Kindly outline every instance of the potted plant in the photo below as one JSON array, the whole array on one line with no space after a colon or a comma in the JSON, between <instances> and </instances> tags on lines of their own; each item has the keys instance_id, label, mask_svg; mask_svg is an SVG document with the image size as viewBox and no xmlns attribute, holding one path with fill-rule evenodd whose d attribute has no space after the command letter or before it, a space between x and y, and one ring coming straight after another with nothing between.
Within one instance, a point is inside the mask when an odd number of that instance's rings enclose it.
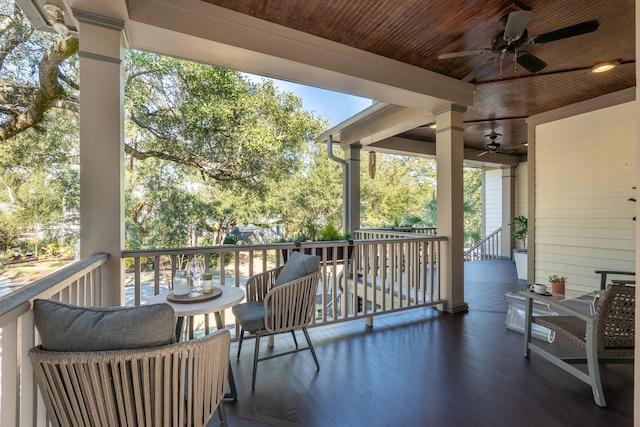
<instances>
[{"instance_id":1,"label":"potted plant","mask_svg":"<svg viewBox=\"0 0 640 427\"><path fill-rule=\"evenodd\" d=\"M350 233L342 234L334 224L330 223L319 229L313 228L313 238L305 234L299 235L292 239L292 240L296 247L291 251L300 251L302 248L302 252L308 254L314 253L319 256L323 257L324 248L320 247L314 249L310 248L302 247L301 242L324 241L348 240L349 242L347 258L351 258L353 251L353 242L350 238ZM330 246L326 248L326 258L322 260L333 260L333 249L335 248ZM337 247L337 261L344 261L344 247ZM288 249L282 249L283 260L286 262L288 259ZM281 239L284 243L285 239Z\"/></svg>"},{"instance_id":2,"label":"potted plant","mask_svg":"<svg viewBox=\"0 0 640 427\"><path fill-rule=\"evenodd\" d=\"M345 238L339 231L332 223L328 223L327 225L318 230L318 241L325 241L342 240Z\"/></svg>"},{"instance_id":3,"label":"potted plant","mask_svg":"<svg viewBox=\"0 0 640 427\"><path fill-rule=\"evenodd\" d=\"M213 274L208 271L204 273L202 277L203 281L203 293L208 294L213 292Z\"/></svg>"},{"instance_id":4,"label":"potted plant","mask_svg":"<svg viewBox=\"0 0 640 427\"><path fill-rule=\"evenodd\" d=\"M517 240L521 240L524 249L526 252L526 240L528 232L528 221L526 217L522 215L519 215L512 220L510 224L515 224L516 228L511 235L513 239Z\"/></svg>"},{"instance_id":5,"label":"potted plant","mask_svg":"<svg viewBox=\"0 0 640 427\"><path fill-rule=\"evenodd\" d=\"M353 251L353 245L349 233L343 234L331 223L328 223L327 225L318 230L318 241L326 241L349 240L348 255L350 259ZM344 247L337 247L337 260L344 260ZM327 247L326 254L328 260L333 259L333 247ZM316 255L322 256L323 250L322 248L316 248Z\"/></svg>"},{"instance_id":6,"label":"potted plant","mask_svg":"<svg viewBox=\"0 0 640 427\"><path fill-rule=\"evenodd\" d=\"M567 278L567 277L564 276L552 275L549 277L549 281L551 285L551 292L554 294L564 294L565 292L565 282Z\"/></svg>"},{"instance_id":7,"label":"potted plant","mask_svg":"<svg viewBox=\"0 0 640 427\"><path fill-rule=\"evenodd\" d=\"M518 279L527 280L527 257L526 240L528 232L528 222L526 216L518 215L511 222L511 224L515 224L516 228L511 235L513 239L522 241L523 248L513 250L513 257L516 264L516 268Z\"/></svg>"}]
</instances>

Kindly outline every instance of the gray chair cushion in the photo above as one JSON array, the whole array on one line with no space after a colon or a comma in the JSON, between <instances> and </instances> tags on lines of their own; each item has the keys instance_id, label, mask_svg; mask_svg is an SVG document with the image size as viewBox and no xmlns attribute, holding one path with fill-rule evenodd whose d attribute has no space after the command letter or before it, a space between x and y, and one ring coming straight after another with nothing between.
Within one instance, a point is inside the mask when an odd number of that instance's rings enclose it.
<instances>
[{"instance_id":1,"label":"gray chair cushion","mask_svg":"<svg viewBox=\"0 0 640 427\"><path fill-rule=\"evenodd\" d=\"M137 307L82 307L50 300L34 300L34 318L44 350L75 352L113 350L139 348L163 345L174 342L175 332L175 314L170 304L156 304Z\"/></svg>"},{"instance_id":2,"label":"gray chair cushion","mask_svg":"<svg viewBox=\"0 0 640 427\"><path fill-rule=\"evenodd\" d=\"M320 256L304 254L299 252L292 252L289 258L283 267L283 268L276 279L274 286L279 286L289 282L294 281L314 272L319 269L321 257Z\"/></svg>"},{"instance_id":3,"label":"gray chair cushion","mask_svg":"<svg viewBox=\"0 0 640 427\"><path fill-rule=\"evenodd\" d=\"M265 328L264 317L264 301L253 301L239 304L233 307L232 306L232 311L238 322L244 330L249 332L254 333Z\"/></svg>"}]
</instances>

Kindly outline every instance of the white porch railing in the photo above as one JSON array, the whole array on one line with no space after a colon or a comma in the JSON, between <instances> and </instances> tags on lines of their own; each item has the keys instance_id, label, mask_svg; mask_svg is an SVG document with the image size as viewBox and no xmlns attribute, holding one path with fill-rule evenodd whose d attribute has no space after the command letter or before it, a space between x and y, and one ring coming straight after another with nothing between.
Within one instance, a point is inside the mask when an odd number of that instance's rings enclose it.
<instances>
[{"instance_id":1,"label":"white porch railing","mask_svg":"<svg viewBox=\"0 0 640 427\"><path fill-rule=\"evenodd\" d=\"M409 233L367 230L354 232L355 241L311 242L298 245L288 244L228 246L123 252L123 258L133 260L126 291L129 305L139 305L168 286L175 271L185 260L196 255L204 257L206 263L217 272L218 285L242 287L249 276L281 264L291 251L296 250L323 255L322 277L317 296L317 314L315 326L361 318L370 322L373 316L412 308L441 304L438 265L442 245L447 239L434 236ZM27 354L29 349L39 343L34 324L32 308L34 299L52 299L79 305L101 305L101 266L109 259L107 254L98 254L74 263L45 278L5 296L0 299L0 326L2 333L0 364L0 426L46 426L47 419L43 403L36 390L33 374ZM152 271L142 272L143 258L151 258L155 264ZM341 252L352 258L341 259Z\"/></svg>"},{"instance_id":2,"label":"white porch railing","mask_svg":"<svg viewBox=\"0 0 640 427\"><path fill-rule=\"evenodd\" d=\"M431 235L385 230L358 230L354 234L357 240L322 242L284 243L260 245L231 245L190 248L124 251L122 256L132 268L127 286L127 305L140 305L152 296L170 288L177 269L183 269L189 259L198 256L203 257L206 267L214 274L214 285L243 287L250 276L283 264L292 250L316 254L322 256L321 279L317 295L317 315L314 325L331 323L382 314L403 309L440 303L439 275L437 268L441 243L447 239ZM234 325L229 309L226 315L228 325ZM141 271L149 263L153 262L153 270ZM357 271L357 286L353 279L353 271ZM211 322L204 316L205 328Z\"/></svg>"},{"instance_id":3,"label":"white porch railing","mask_svg":"<svg viewBox=\"0 0 640 427\"><path fill-rule=\"evenodd\" d=\"M28 350L39 343L35 331L32 308L34 299L51 299L81 305L101 305L101 266L109 259L107 254L98 254L84 260L79 261L0 299L0 326L2 333L0 380L1 380L0 426L36 426L46 425L46 415L42 399L37 397L33 374L28 356Z\"/></svg>"},{"instance_id":4,"label":"white porch railing","mask_svg":"<svg viewBox=\"0 0 640 427\"><path fill-rule=\"evenodd\" d=\"M502 228L499 228L493 232L480 242L466 251L465 252L464 257L465 261L473 261L491 259L496 259L500 258L501 238Z\"/></svg>"},{"instance_id":5,"label":"white porch railing","mask_svg":"<svg viewBox=\"0 0 640 427\"><path fill-rule=\"evenodd\" d=\"M384 230L363 230L355 232L355 236L364 238L363 244L356 247L357 252L353 256L347 282L347 296L354 300L345 302L347 318L352 312L355 317L368 317L370 322L370 316L416 307L434 305L442 303L441 299L440 276L438 267L441 250L441 242L446 242L446 238L433 235L423 235L419 233L391 232Z\"/></svg>"},{"instance_id":6,"label":"white porch railing","mask_svg":"<svg viewBox=\"0 0 640 427\"><path fill-rule=\"evenodd\" d=\"M396 227L376 229L364 229L355 231L361 236L374 236L378 237L389 236L398 236L397 232L398 233L408 233L423 234L435 236L437 233L437 227L419 227L416 226L412 227Z\"/></svg>"}]
</instances>

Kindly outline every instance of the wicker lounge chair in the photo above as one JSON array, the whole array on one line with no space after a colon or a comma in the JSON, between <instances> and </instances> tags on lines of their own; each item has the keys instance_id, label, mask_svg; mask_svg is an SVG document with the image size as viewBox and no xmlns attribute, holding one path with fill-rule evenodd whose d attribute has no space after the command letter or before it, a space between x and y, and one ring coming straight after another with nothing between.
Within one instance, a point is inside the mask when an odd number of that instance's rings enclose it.
<instances>
[{"instance_id":1,"label":"wicker lounge chair","mask_svg":"<svg viewBox=\"0 0 640 427\"><path fill-rule=\"evenodd\" d=\"M530 349L591 386L596 404L602 407L606 406L600 375L599 363L608 363L633 362L635 335L634 327L635 323L635 286L630 286L613 284L606 287L599 299L596 315L592 317L578 312L573 316L533 316L532 321L555 332L571 341L585 351L585 357L575 358L559 357L530 342L527 344L526 357ZM576 368L572 364L587 364L587 372Z\"/></svg>"},{"instance_id":2,"label":"wicker lounge chair","mask_svg":"<svg viewBox=\"0 0 640 427\"><path fill-rule=\"evenodd\" d=\"M226 424L224 406L220 404L224 394L229 364L230 335L228 330L221 330L201 338L189 341L146 348L105 351L71 352L42 350L41 346L31 349L29 354L37 383L41 391L51 424L57 426L205 426L218 406L221 423Z\"/></svg>"},{"instance_id":3,"label":"wicker lounge chair","mask_svg":"<svg viewBox=\"0 0 640 427\"><path fill-rule=\"evenodd\" d=\"M635 272L623 271L598 270L594 272L601 275L601 289L604 290L607 284L607 275L614 275L619 276L621 275L630 277L626 280L620 279L616 279L612 280L613 283L622 284L635 284Z\"/></svg>"}]
</instances>

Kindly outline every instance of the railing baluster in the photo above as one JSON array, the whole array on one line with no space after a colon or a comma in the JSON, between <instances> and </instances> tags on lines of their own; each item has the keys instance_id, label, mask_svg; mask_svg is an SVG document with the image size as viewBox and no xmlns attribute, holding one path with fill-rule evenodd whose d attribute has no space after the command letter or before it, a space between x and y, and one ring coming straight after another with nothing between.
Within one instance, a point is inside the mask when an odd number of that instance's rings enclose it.
<instances>
[{"instance_id":1,"label":"railing baluster","mask_svg":"<svg viewBox=\"0 0 640 427\"><path fill-rule=\"evenodd\" d=\"M0 418L0 425L7 426L18 426L18 413L15 411L18 405L22 406L23 402L18 400L21 399L19 379L17 375L19 371L17 360L18 356L17 352L18 346L18 318L2 327L2 390Z\"/></svg>"},{"instance_id":2,"label":"railing baluster","mask_svg":"<svg viewBox=\"0 0 640 427\"><path fill-rule=\"evenodd\" d=\"M480 242L464 252L464 259L467 261L471 261L487 259L495 259L499 258L499 252L502 228L499 228L485 238Z\"/></svg>"},{"instance_id":3,"label":"railing baluster","mask_svg":"<svg viewBox=\"0 0 640 427\"><path fill-rule=\"evenodd\" d=\"M141 267L140 258L135 258L134 267L134 295L135 305L138 306L141 304L141 288L140 290L141 282Z\"/></svg>"}]
</instances>

